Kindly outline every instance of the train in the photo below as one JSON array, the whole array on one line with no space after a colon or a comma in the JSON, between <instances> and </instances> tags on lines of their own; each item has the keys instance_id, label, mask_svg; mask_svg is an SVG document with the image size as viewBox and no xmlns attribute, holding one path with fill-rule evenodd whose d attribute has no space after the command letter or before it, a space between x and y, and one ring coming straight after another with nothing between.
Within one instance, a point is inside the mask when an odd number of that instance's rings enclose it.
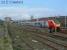
<instances>
[{"instance_id":1,"label":"train","mask_svg":"<svg viewBox=\"0 0 67 50\"><path fill-rule=\"evenodd\" d=\"M60 23L55 20L47 19L32 19L34 20L30 20L26 22L25 23L25 24L30 26L43 28L48 28L49 32L51 33L56 31L57 32L61 31L60 30Z\"/></svg>"}]
</instances>

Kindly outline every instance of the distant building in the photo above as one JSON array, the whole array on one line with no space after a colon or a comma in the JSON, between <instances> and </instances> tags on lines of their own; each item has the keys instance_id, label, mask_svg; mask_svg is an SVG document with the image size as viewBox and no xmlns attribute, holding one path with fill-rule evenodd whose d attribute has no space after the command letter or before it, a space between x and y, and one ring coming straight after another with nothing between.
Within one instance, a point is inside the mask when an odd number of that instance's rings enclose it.
<instances>
[{"instance_id":1,"label":"distant building","mask_svg":"<svg viewBox=\"0 0 67 50\"><path fill-rule=\"evenodd\" d=\"M11 21L11 18L9 17L5 17L5 21L8 21L6 22Z\"/></svg>"},{"instance_id":2,"label":"distant building","mask_svg":"<svg viewBox=\"0 0 67 50\"><path fill-rule=\"evenodd\" d=\"M5 21L8 22L12 23L14 21L9 17L5 17Z\"/></svg>"}]
</instances>

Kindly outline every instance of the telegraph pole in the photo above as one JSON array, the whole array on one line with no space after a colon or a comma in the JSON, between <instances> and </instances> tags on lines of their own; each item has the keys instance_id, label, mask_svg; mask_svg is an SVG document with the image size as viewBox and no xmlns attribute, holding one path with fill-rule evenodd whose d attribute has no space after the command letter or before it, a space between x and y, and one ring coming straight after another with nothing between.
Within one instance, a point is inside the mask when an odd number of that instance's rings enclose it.
<instances>
[{"instance_id":1,"label":"telegraph pole","mask_svg":"<svg viewBox=\"0 0 67 50\"><path fill-rule=\"evenodd\" d=\"M65 17L65 29L66 27L66 15Z\"/></svg>"}]
</instances>

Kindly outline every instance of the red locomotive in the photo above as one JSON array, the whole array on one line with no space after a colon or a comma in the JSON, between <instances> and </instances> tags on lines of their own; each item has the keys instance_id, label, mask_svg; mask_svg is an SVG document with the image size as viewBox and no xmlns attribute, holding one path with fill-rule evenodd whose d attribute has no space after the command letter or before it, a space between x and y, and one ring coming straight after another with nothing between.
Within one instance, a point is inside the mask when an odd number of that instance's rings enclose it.
<instances>
[{"instance_id":1,"label":"red locomotive","mask_svg":"<svg viewBox=\"0 0 67 50\"><path fill-rule=\"evenodd\" d=\"M60 31L60 24L55 23L54 20L48 20L48 27L50 31L50 32L55 31Z\"/></svg>"}]
</instances>

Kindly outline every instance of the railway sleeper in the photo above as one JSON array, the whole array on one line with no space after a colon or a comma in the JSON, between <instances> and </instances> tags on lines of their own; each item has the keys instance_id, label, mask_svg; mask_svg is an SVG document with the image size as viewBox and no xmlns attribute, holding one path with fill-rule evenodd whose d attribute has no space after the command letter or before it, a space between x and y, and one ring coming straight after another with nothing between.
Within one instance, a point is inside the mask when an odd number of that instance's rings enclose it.
<instances>
[{"instance_id":1,"label":"railway sleeper","mask_svg":"<svg viewBox=\"0 0 67 50\"><path fill-rule=\"evenodd\" d=\"M46 42L46 44L59 50L66 50L67 48L67 46L65 46L64 47L64 42L59 42L57 39L57 41L53 39L48 39L50 38L40 35L34 35L40 38L40 40L44 41L45 44ZM63 45L61 45L62 43ZM59 43L61 44L58 44Z\"/></svg>"},{"instance_id":2,"label":"railway sleeper","mask_svg":"<svg viewBox=\"0 0 67 50\"><path fill-rule=\"evenodd\" d=\"M51 37L39 35L40 36L45 38L49 40L62 45L67 47L67 42L65 41L59 40Z\"/></svg>"}]
</instances>

